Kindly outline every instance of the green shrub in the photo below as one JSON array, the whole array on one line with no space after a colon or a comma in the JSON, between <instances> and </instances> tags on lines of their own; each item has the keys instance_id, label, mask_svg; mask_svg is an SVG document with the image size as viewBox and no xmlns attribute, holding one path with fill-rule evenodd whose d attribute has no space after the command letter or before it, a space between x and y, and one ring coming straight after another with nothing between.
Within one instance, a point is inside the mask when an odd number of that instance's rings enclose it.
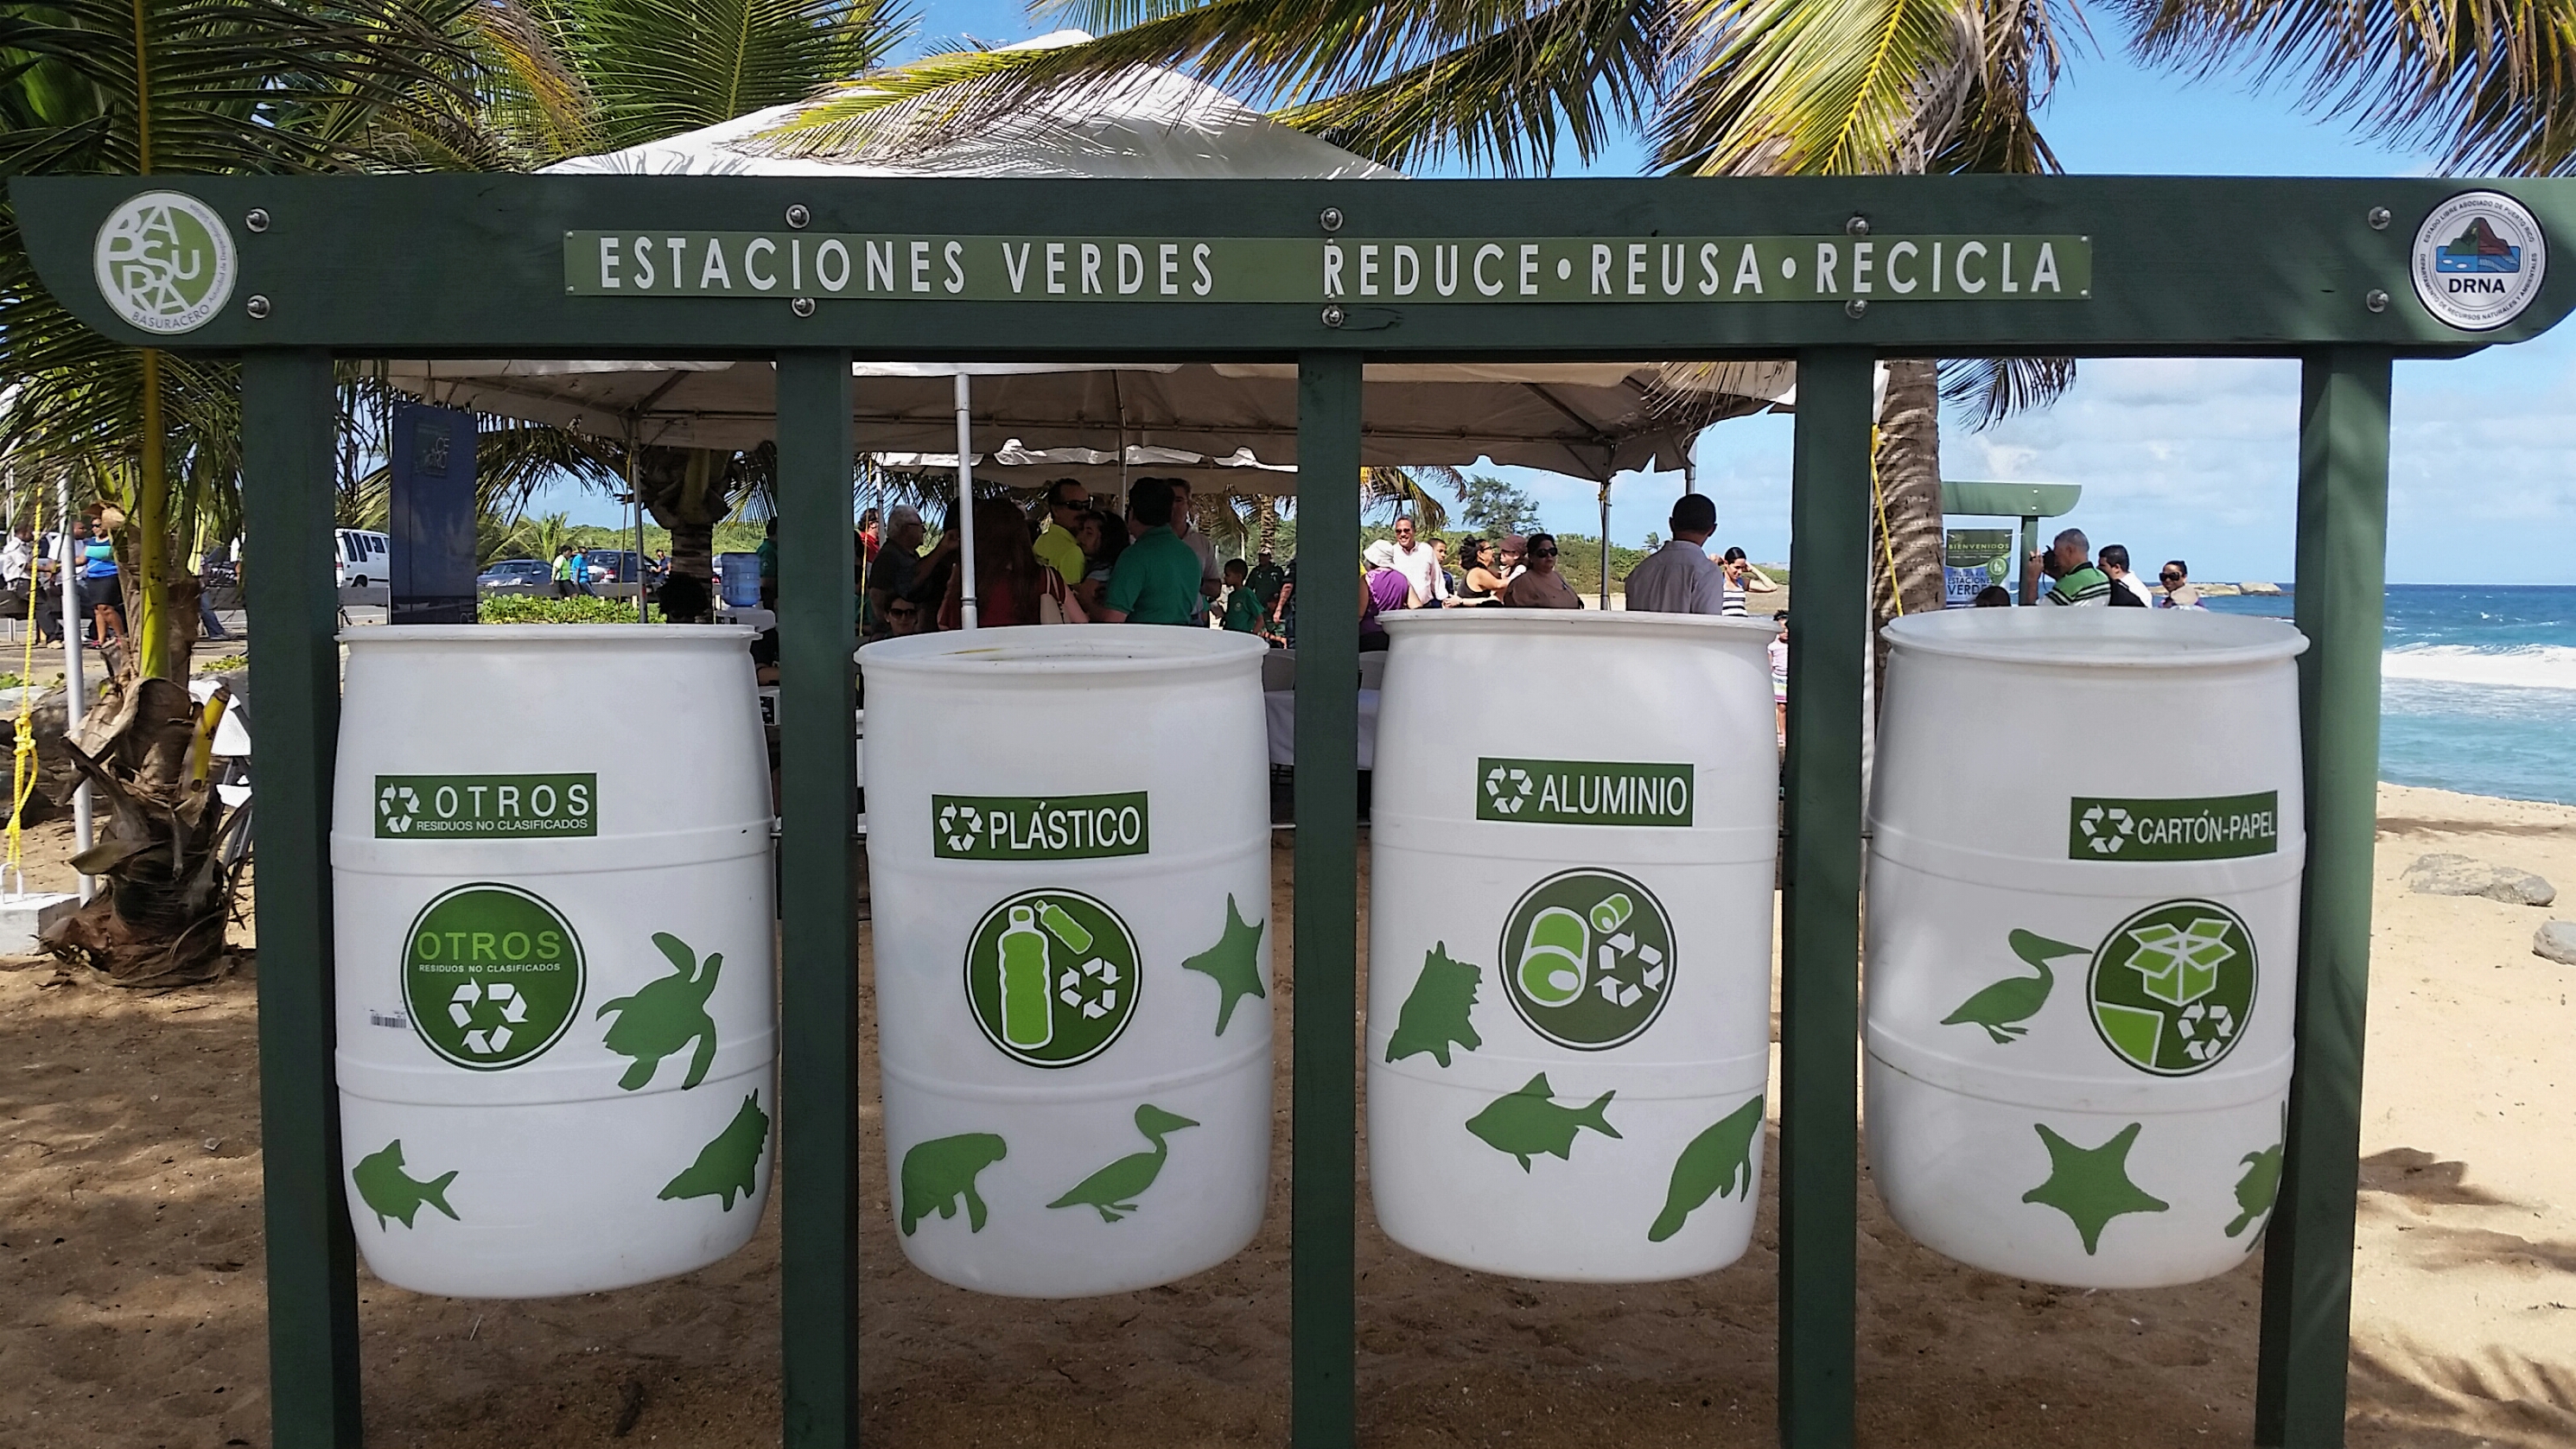
<instances>
[{"instance_id":1,"label":"green shrub","mask_svg":"<svg viewBox=\"0 0 2576 1449\"><path fill-rule=\"evenodd\" d=\"M490 624L608 624L637 622L634 600L584 596L564 598L525 594L486 596L479 601L478 622ZM662 622L658 605L652 611L652 622Z\"/></svg>"}]
</instances>

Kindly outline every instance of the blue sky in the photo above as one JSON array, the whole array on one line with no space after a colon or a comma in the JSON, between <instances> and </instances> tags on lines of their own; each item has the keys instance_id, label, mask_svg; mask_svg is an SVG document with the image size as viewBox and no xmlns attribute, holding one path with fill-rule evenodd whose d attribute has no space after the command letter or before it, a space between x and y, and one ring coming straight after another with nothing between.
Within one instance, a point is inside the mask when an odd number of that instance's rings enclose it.
<instances>
[{"instance_id":1,"label":"blue sky","mask_svg":"<svg viewBox=\"0 0 2576 1449\"><path fill-rule=\"evenodd\" d=\"M2292 559L2298 377L2294 362L2088 361L2075 388L2054 407L1978 433L1955 421L1943 429L1944 476L2083 483L2086 499L2070 519L2098 543L2124 541L2139 558L2187 557L2199 579L2287 579ZM2576 326L2545 338L2447 363L2400 363L2395 383L2390 576L2394 582L2576 582ZM2188 83L2096 48L2073 56L2040 122L2069 171L2102 174L2405 175L2435 170L2431 158L2358 141L2341 122L2312 120L2285 86L2256 93L2240 78ZM1759 559L1786 558L1791 421L1763 416L1715 426L1700 441L1700 479L1720 505L1719 543L1741 545ZM1007 0L933 0L921 6L923 37L1007 43L1052 29ZM1611 535L1628 544L1663 526L1679 474L1616 480ZM1549 526L1589 534L1598 528L1593 484L1512 468L1504 471L1537 497ZM538 502L586 522L615 523L619 510L602 498L562 492ZM1642 148L1628 143L1582 171L1631 175L1642 168ZM2101 16L2100 38L2116 39L2115 22Z\"/></svg>"}]
</instances>

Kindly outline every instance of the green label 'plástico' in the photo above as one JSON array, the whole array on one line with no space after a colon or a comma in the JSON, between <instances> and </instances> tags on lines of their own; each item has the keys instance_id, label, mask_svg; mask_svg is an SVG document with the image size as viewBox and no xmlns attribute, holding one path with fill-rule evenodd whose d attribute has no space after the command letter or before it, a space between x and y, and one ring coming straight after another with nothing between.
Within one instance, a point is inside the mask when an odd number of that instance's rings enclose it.
<instances>
[{"instance_id":1,"label":"green label 'pl\u00e1stico'","mask_svg":"<svg viewBox=\"0 0 2576 1449\"><path fill-rule=\"evenodd\" d=\"M937 858L1017 861L1094 859L1149 854L1150 844L1148 797L1144 791L1105 794L1044 797L933 796L933 853Z\"/></svg>"}]
</instances>

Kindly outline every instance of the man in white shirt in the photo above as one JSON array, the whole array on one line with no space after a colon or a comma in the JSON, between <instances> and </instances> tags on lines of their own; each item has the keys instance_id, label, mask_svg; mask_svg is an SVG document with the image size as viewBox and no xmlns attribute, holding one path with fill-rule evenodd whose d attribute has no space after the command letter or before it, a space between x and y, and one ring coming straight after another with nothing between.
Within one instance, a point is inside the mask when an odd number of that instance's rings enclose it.
<instances>
[{"instance_id":1,"label":"man in white shirt","mask_svg":"<svg viewBox=\"0 0 2576 1449\"><path fill-rule=\"evenodd\" d=\"M1207 605L1218 597L1223 587L1223 575L1210 539L1190 523L1191 488L1185 478L1167 478L1173 502L1170 528L1197 554L1201 569L1201 602L1196 614L1196 622L1206 622Z\"/></svg>"},{"instance_id":2,"label":"man in white shirt","mask_svg":"<svg viewBox=\"0 0 2576 1449\"><path fill-rule=\"evenodd\" d=\"M0 547L0 587L15 592L24 590L29 586L34 554L31 527L23 523L18 525L5 545Z\"/></svg>"},{"instance_id":3,"label":"man in white shirt","mask_svg":"<svg viewBox=\"0 0 2576 1449\"><path fill-rule=\"evenodd\" d=\"M1445 607L1449 597L1437 552L1427 544L1417 542L1414 521L1409 517L1399 517L1394 524L1395 569L1405 577L1408 591L1408 608Z\"/></svg>"},{"instance_id":4,"label":"man in white shirt","mask_svg":"<svg viewBox=\"0 0 2576 1449\"><path fill-rule=\"evenodd\" d=\"M1709 495L1690 493L1678 498L1669 517L1672 539L1630 571L1626 583L1627 611L1719 615L1725 610L1725 572L1705 554L1705 544L1714 531L1716 509Z\"/></svg>"}]
</instances>

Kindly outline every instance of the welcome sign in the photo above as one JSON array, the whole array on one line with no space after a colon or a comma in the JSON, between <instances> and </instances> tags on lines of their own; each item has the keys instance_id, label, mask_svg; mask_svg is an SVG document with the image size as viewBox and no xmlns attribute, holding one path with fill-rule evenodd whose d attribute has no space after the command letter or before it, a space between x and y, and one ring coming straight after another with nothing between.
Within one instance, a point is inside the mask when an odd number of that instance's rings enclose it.
<instances>
[{"instance_id":1,"label":"welcome sign","mask_svg":"<svg viewBox=\"0 0 2576 1449\"><path fill-rule=\"evenodd\" d=\"M563 233L564 290L575 296L1115 303L1311 303L1382 300L1420 304L1817 302L1822 301L2071 301L2091 296L2091 241L2081 235L2004 235L1341 239L1090 236L888 235L854 233L638 230Z\"/></svg>"}]
</instances>

